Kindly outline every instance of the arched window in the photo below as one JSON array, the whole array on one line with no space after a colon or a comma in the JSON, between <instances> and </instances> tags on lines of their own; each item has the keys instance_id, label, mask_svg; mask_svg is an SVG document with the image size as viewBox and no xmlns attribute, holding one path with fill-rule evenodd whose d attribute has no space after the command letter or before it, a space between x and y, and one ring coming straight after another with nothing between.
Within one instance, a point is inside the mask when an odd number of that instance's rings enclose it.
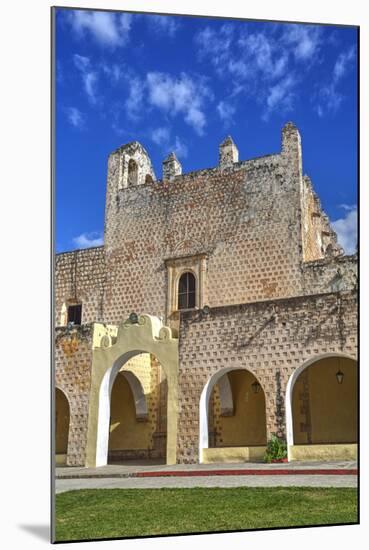
<instances>
[{"instance_id":1,"label":"arched window","mask_svg":"<svg viewBox=\"0 0 369 550\"><path fill-rule=\"evenodd\" d=\"M190 272L186 272L181 275L179 280L178 289L178 309L188 309L195 308L196 302L196 280L194 275Z\"/></svg>"},{"instance_id":2,"label":"arched window","mask_svg":"<svg viewBox=\"0 0 369 550\"><path fill-rule=\"evenodd\" d=\"M132 186L137 185L138 177L138 170L137 163L132 159L130 159L128 165L128 186Z\"/></svg>"},{"instance_id":3,"label":"arched window","mask_svg":"<svg viewBox=\"0 0 369 550\"><path fill-rule=\"evenodd\" d=\"M151 175L149 174L147 174L145 178L145 184L149 184L153 183L153 179Z\"/></svg>"}]
</instances>

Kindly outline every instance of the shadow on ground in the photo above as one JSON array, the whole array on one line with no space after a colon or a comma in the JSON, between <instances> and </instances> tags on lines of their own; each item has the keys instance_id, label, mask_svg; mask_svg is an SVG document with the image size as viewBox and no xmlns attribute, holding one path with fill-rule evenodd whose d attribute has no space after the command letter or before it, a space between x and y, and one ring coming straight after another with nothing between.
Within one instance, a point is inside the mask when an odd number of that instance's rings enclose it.
<instances>
[{"instance_id":1,"label":"shadow on ground","mask_svg":"<svg viewBox=\"0 0 369 550\"><path fill-rule=\"evenodd\" d=\"M48 525L19 525L20 528L29 533L40 539L49 543L50 541L50 526Z\"/></svg>"}]
</instances>

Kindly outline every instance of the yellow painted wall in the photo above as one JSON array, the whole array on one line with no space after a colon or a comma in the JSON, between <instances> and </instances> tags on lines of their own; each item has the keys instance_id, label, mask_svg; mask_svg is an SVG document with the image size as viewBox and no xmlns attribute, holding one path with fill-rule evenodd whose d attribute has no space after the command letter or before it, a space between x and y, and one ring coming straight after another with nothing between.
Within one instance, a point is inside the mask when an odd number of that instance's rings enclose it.
<instances>
[{"instance_id":1,"label":"yellow painted wall","mask_svg":"<svg viewBox=\"0 0 369 550\"><path fill-rule=\"evenodd\" d=\"M301 444L338 443L355 443L357 439L357 366L355 362L349 359L327 358L319 361L310 366L301 373L294 386L293 397L294 443L297 445ZM302 403L303 383L304 375L309 397L306 411L301 411ZM338 384L335 376L339 368L344 374L343 384ZM307 440L309 430L311 441ZM305 424L305 431L301 425ZM306 425L310 423L310 429Z\"/></svg>"},{"instance_id":2,"label":"yellow painted wall","mask_svg":"<svg viewBox=\"0 0 369 550\"><path fill-rule=\"evenodd\" d=\"M318 444L314 445L294 445L289 447L289 456L290 460L315 461L334 461L341 460L345 461L352 460L357 460L357 444Z\"/></svg>"},{"instance_id":3,"label":"yellow painted wall","mask_svg":"<svg viewBox=\"0 0 369 550\"><path fill-rule=\"evenodd\" d=\"M206 464L215 463L233 463L262 461L266 450L266 446L258 446L254 447L243 447L211 448L203 448L203 458L202 462Z\"/></svg>"},{"instance_id":4,"label":"yellow painted wall","mask_svg":"<svg viewBox=\"0 0 369 550\"><path fill-rule=\"evenodd\" d=\"M144 449L152 448L152 425L149 418L147 422L137 421L134 401L132 392L128 382L120 371L116 378L112 389L111 400L111 415L109 445L109 450Z\"/></svg>"},{"instance_id":5,"label":"yellow painted wall","mask_svg":"<svg viewBox=\"0 0 369 550\"><path fill-rule=\"evenodd\" d=\"M70 417L69 404L67 399L63 392L56 387L55 402L56 421L55 424L55 434L56 454L60 454L67 455L68 437Z\"/></svg>"},{"instance_id":6,"label":"yellow painted wall","mask_svg":"<svg viewBox=\"0 0 369 550\"><path fill-rule=\"evenodd\" d=\"M234 407L234 416L226 417L220 416L220 408L219 393L215 387L212 394L215 394L214 405L214 427L219 434L216 439L216 447L252 446L265 445L266 441L265 397L262 389L256 395L252 390L251 385L256 379L251 373L245 370L236 370L228 373L228 376L232 391Z\"/></svg>"}]
</instances>

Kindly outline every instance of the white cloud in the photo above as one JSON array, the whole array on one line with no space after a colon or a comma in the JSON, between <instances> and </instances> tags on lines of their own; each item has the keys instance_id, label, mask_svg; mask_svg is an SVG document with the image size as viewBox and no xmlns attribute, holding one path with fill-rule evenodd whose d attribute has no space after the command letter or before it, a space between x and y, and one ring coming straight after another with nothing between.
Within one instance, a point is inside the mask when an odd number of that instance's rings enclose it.
<instances>
[{"instance_id":1,"label":"white cloud","mask_svg":"<svg viewBox=\"0 0 369 550\"><path fill-rule=\"evenodd\" d=\"M183 72L176 78L164 73L155 72L147 73L148 96L148 100L150 104L159 108L166 113L170 115L182 114L185 120L199 135L203 135L206 124L206 119L203 110L204 99L211 95L209 90L200 79L196 81Z\"/></svg>"},{"instance_id":2,"label":"white cloud","mask_svg":"<svg viewBox=\"0 0 369 550\"><path fill-rule=\"evenodd\" d=\"M270 87L268 92L266 101L267 105L267 108L263 116L264 120L266 120L272 112L278 109L279 111L286 112L293 108L293 101L295 96L294 89L296 85L296 78L292 75L288 75L287 77L281 80L276 84Z\"/></svg>"},{"instance_id":3,"label":"white cloud","mask_svg":"<svg viewBox=\"0 0 369 550\"><path fill-rule=\"evenodd\" d=\"M302 61L310 60L318 53L321 40L321 28L317 26L295 24L291 25L287 25L283 34L283 39L286 43L291 45L293 53L297 60Z\"/></svg>"},{"instance_id":4,"label":"white cloud","mask_svg":"<svg viewBox=\"0 0 369 550\"><path fill-rule=\"evenodd\" d=\"M173 37L176 33L180 26L178 19L172 16L156 15L151 15L147 17L147 20L153 30L158 33L165 34L166 36Z\"/></svg>"},{"instance_id":5,"label":"white cloud","mask_svg":"<svg viewBox=\"0 0 369 550\"><path fill-rule=\"evenodd\" d=\"M283 75L287 68L288 57L285 51L280 48L278 43L273 38L262 33L257 33L241 37L239 43L243 49L243 54L252 69L252 72L259 71L264 79L268 80L272 80Z\"/></svg>"},{"instance_id":6,"label":"white cloud","mask_svg":"<svg viewBox=\"0 0 369 550\"><path fill-rule=\"evenodd\" d=\"M81 111L78 109L74 107L67 107L65 110L69 123L73 126L80 129L83 128L85 122L84 117Z\"/></svg>"},{"instance_id":7,"label":"white cloud","mask_svg":"<svg viewBox=\"0 0 369 550\"><path fill-rule=\"evenodd\" d=\"M351 254L355 253L357 244L357 226L358 222L357 215L357 206L340 205L347 211L344 217L332 222L332 226L334 230L337 234L338 241L340 245L344 248L346 254Z\"/></svg>"},{"instance_id":8,"label":"white cloud","mask_svg":"<svg viewBox=\"0 0 369 550\"><path fill-rule=\"evenodd\" d=\"M180 139L177 135L175 138L174 144L173 144L168 148L173 151L174 151L179 158L186 158L188 155L188 148L186 144L182 141Z\"/></svg>"},{"instance_id":9,"label":"white cloud","mask_svg":"<svg viewBox=\"0 0 369 550\"><path fill-rule=\"evenodd\" d=\"M333 72L333 77L336 82L343 77L346 73L351 63L354 59L355 55L355 50L352 46L348 51L340 54L335 64Z\"/></svg>"},{"instance_id":10,"label":"white cloud","mask_svg":"<svg viewBox=\"0 0 369 550\"><path fill-rule=\"evenodd\" d=\"M109 65L105 63L104 62L101 66L102 71L109 77L113 83L117 83L121 78L123 73L122 71L122 67L115 63Z\"/></svg>"},{"instance_id":11,"label":"white cloud","mask_svg":"<svg viewBox=\"0 0 369 550\"><path fill-rule=\"evenodd\" d=\"M249 77L252 71L252 67L251 66L240 59L235 59L231 58L228 62L227 67L228 71L230 72L233 77L243 80Z\"/></svg>"},{"instance_id":12,"label":"white cloud","mask_svg":"<svg viewBox=\"0 0 369 550\"><path fill-rule=\"evenodd\" d=\"M78 54L74 54L73 58L76 68L82 72L86 72L89 70L91 63L90 65L90 60L88 57L82 56Z\"/></svg>"},{"instance_id":13,"label":"white cloud","mask_svg":"<svg viewBox=\"0 0 369 550\"><path fill-rule=\"evenodd\" d=\"M88 73L84 75L84 84L86 92L89 98L92 103L97 103L97 99L96 90L98 77L96 72L89 72Z\"/></svg>"},{"instance_id":14,"label":"white cloud","mask_svg":"<svg viewBox=\"0 0 369 550\"><path fill-rule=\"evenodd\" d=\"M86 57L82 56L78 54L74 54L73 58L75 66L80 72L86 94L87 94L88 98L92 104L96 104L98 100L97 95L97 89L98 75L96 71L92 69L90 59Z\"/></svg>"},{"instance_id":15,"label":"white cloud","mask_svg":"<svg viewBox=\"0 0 369 550\"><path fill-rule=\"evenodd\" d=\"M344 203L341 203L343 204L338 205L338 207L344 209L342 210L351 211L356 209L356 205L348 205Z\"/></svg>"},{"instance_id":16,"label":"white cloud","mask_svg":"<svg viewBox=\"0 0 369 550\"><path fill-rule=\"evenodd\" d=\"M165 127L159 127L151 131L150 136L153 142L160 146L165 155L174 151L179 158L186 158L188 155L188 148L186 144L176 135L173 142L169 128Z\"/></svg>"},{"instance_id":17,"label":"white cloud","mask_svg":"<svg viewBox=\"0 0 369 550\"><path fill-rule=\"evenodd\" d=\"M340 81L347 73L349 69L350 69L355 58L355 48L353 46L345 52L341 52L337 59L333 69L332 77L329 83L322 86L317 95L318 100L316 108L318 116L322 117L328 113L335 113L338 109L344 99L344 95L339 90L339 85Z\"/></svg>"},{"instance_id":18,"label":"white cloud","mask_svg":"<svg viewBox=\"0 0 369 550\"><path fill-rule=\"evenodd\" d=\"M221 71L224 70L223 67L229 57L232 42L234 34L234 27L230 24L223 24L218 31L206 26L196 34L194 39L197 46L199 47L198 52L200 59L209 56L212 64Z\"/></svg>"},{"instance_id":19,"label":"white cloud","mask_svg":"<svg viewBox=\"0 0 369 550\"><path fill-rule=\"evenodd\" d=\"M318 98L319 96L318 103L316 109L319 117L326 116L327 112L332 113L336 112L340 106L344 98L344 97L337 89L334 81L329 84L322 87L319 91Z\"/></svg>"},{"instance_id":20,"label":"white cloud","mask_svg":"<svg viewBox=\"0 0 369 550\"><path fill-rule=\"evenodd\" d=\"M127 115L131 120L135 120L139 119L142 111L143 102L144 98L144 89L145 85L139 77L129 77L129 93L128 97L125 102L125 107Z\"/></svg>"},{"instance_id":21,"label":"white cloud","mask_svg":"<svg viewBox=\"0 0 369 550\"><path fill-rule=\"evenodd\" d=\"M103 245L103 236L98 232L86 232L72 239L73 243L79 248L86 248L99 246Z\"/></svg>"},{"instance_id":22,"label":"white cloud","mask_svg":"<svg viewBox=\"0 0 369 550\"><path fill-rule=\"evenodd\" d=\"M281 24L254 32L244 29L239 30L235 25L226 25L217 30L206 27L196 34L194 40L199 49L199 54L200 61L206 59L214 68L217 75L228 80L230 86L228 90L230 98L240 94L259 103L262 107L262 118L267 118L273 113L283 113L292 108L294 101L297 96L298 85L302 82L303 76L313 65L322 62L320 57L323 34L321 27L314 25ZM339 97L333 96L331 102L339 103ZM298 79L295 75L301 75ZM323 112L321 105L319 110Z\"/></svg>"},{"instance_id":23,"label":"white cloud","mask_svg":"<svg viewBox=\"0 0 369 550\"><path fill-rule=\"evenodd\" d=\"M155 129L151 132L151 137L152 141L158 145L164 145L169 143L170 137L170 132L168 128L164 127L160 127Z\"/></svg>"},{"instance_id":24,"label":"white cloud","mask_svg":"<svg viewBox=\"0 0 369 550\"><path fill-rule=\"evenodd\" d=\"M220 101L218 105L217 106L217 110L220 118L223 122L226 127L232 124L233 122L233 118L235 114L236 110L236 108L228 102L224 101Z\"/></svg>"},{"instance_id":25,"label":"white cloud","mask_svg":"<svg viewBox=\"0 0 369 550\"><path fill-rule=\"evenodd\" d=\"M72 10L67 15L67 19L70 23L74 32L78 38L83 38L86 33L90 34L100 45L112 47L116 47L125 45L129 38L129 34L131 26L132 14L116 14L111 12L76 10Z\"/></svg>"}]
</instances>

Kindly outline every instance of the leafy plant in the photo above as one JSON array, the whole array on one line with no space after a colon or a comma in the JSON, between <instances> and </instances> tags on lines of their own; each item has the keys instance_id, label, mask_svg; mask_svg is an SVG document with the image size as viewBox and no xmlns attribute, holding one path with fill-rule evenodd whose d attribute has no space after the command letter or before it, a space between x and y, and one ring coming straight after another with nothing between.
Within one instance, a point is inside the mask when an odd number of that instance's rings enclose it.
<instances>
[{"instance_id":1,"label":"leafy plant","mask_svg":"<svg viewBox=\"0 0 369 550\"><path fill-rule=\"evenodd\" d=\"M264 456L264 462L270 463L274 460L283 459L287 457L287 445L285 441L279 438L273 434L267 444L267 448L266 452Z\"/></svg>"}]
</instances>

